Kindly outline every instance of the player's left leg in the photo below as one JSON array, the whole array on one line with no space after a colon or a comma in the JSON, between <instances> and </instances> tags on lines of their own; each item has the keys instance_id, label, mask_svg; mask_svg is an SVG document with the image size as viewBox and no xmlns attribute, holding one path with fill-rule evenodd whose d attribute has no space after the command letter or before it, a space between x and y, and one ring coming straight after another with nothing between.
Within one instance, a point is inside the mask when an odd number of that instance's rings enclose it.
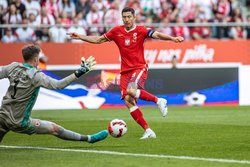
<instances>
[{"instance_id":1,"label":"player's left leg","mask_svg":"<svg viewBox=\"0 0 250 167\"><path fill-rule=\"evenodd\" d=\"M79 141L85 141L90 143L94 143L105 139L108 135L108 131L106 130L104 130L92 135L85 135L74 132L66 129L61 126L49 121L40 120L36 119L31 119L30 124L32 125L29 125L35 127L35 133L38 134L50 134L55 136L59 138L64 140Z\"/></svg>"},{"instance_id":2,"label":"player's left leg","mask_svg":"<svg viewBox=\"0 0 250 167\"><path fill-rule=\"evenodd\" d=\"M127 94L129 94L133 92L134 93L135 91L135 96L133 97L138 98L139 98L146 101L150 101L156 103L163 117L167 116L168 111L167 104L167 100L163 98L158 98L155 96L146 91L147 90L141 89L136 89L136 90L132 90L130 93Z\"/></svg>"}]
</instances>

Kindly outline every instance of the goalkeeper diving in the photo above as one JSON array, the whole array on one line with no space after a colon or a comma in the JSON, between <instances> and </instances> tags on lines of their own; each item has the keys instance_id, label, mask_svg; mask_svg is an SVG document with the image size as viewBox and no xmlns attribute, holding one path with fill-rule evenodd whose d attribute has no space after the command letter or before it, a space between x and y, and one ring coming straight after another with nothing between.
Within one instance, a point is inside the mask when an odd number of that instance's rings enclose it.
<instances>
[{"instance_id":1,"label":"goalkeeper diving","mask_svg":"<svg viewBox=\"0 0 250 167\"><path fill-rule=\"evenodd\" d=\"M30 117L32 109L36 101L40 87L51 89L62 89L66 87L83 75L87 73L93 69L96 63L94 57L89 57L86 61L83 57L80 67L72 74L60 80L56 80L46 75L42 72L37 69L39 61L39 57L38 56L41 50L38 45L26 45L22 50L22 54L24 62L20 63L14 62L8 65L0 67L0 79L8 78L10 82L10 85L5 96L4 96L2 101L2 105L0 109L0 143L5 135L10 131L27 134L50 134L64 140L79 141L83 141L93 143L103 140L108 136L108 131L104 130L92 135L85 135L81 134L68 130L57 124L49 121L34 119Z\"/></svg>"}]
</instances>

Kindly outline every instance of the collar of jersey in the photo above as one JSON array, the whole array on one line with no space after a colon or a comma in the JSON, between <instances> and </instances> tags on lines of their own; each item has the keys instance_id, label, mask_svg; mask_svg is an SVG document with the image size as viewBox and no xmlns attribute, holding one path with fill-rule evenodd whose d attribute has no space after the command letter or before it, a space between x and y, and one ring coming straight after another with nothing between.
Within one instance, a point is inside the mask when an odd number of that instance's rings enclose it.
<instances>
[{"instance_id":1,"label":"collar of jersey","mask_svg":"<svg viewBox=\"0 0 250 167\"><path fill-rule=\"evenodd\" d=\"M23 67L24 66L28 68L35 68L33 66L27 63L23 63Z\"/></svg>"},{"instance_id":2,"label":"collar of jersey","mask_svg":"<svg viewBox=\"0 0 250 167\"><path fill-rule=\"evenodd\" d=\"M125 27L124 28L125 32L127 32L127 33L132 31L136 29L137 26L135 24L134 27L131 29L127 31Z\"/></svg>"}]
</instances>

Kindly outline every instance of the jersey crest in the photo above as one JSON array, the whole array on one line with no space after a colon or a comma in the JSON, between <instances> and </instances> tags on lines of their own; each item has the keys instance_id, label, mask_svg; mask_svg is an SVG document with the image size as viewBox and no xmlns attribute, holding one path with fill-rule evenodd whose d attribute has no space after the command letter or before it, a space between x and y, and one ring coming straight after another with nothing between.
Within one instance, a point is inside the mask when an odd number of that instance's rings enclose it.
<instances>
[{"instance_id":1,"label":"jersey crest","mask_svg":"<svg viewBox=\"0 0 250 167\"><path fill-rule=\"evenodd\" d=\"M125 46L129 46L130 44L130 39L125 39Z\"/></svg>"}]
</instances>

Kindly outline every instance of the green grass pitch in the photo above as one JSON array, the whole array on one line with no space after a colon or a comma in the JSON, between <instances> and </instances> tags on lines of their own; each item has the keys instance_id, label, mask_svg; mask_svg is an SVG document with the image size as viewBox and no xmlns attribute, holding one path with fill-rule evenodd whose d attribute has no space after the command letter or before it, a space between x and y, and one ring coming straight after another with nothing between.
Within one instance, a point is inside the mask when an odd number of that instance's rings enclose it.
<instances>
[{"instance_id":1,"label":"green grass pitch","mask_svg":"<svg viewBox=\"0 0 250 167\"><path fill-rule=\"evenodd\" d=\"M136 154L171 155L179 157L181 156L209 158L233 160L246 160L248 163L229 163L213 161L180 159L171 158L149 157L141 157L126 155L113 155L89 152L74 152L70 151L66 152L57 150L42 150L32 149L0 148L0 167L24 166L28 167L39 166L51 167L56 166L74 167L78 166L95 167L162 167L225 167L233 167L250 166L250 107L181 107L170 107L168 118L163 118L157 108L149 107L142 109L144 115L152 129L156 132L157 139L139 140L144 131L131 119L128 109L103 109L93 110L41 111L34 111L31 117L52 121L57 123L68 129L85 134L90 134L106 128L110 120L117 118L123 119L128 124L128 133L121 138L113 138L110 136L104 141L93 144L78 142L64 141L49 135L34 135L30 136L11 132L6 135L1 145L16 146L27 146L53 148L75 150L89 150L110 151Z\"/></svg>"}]
</instances>

